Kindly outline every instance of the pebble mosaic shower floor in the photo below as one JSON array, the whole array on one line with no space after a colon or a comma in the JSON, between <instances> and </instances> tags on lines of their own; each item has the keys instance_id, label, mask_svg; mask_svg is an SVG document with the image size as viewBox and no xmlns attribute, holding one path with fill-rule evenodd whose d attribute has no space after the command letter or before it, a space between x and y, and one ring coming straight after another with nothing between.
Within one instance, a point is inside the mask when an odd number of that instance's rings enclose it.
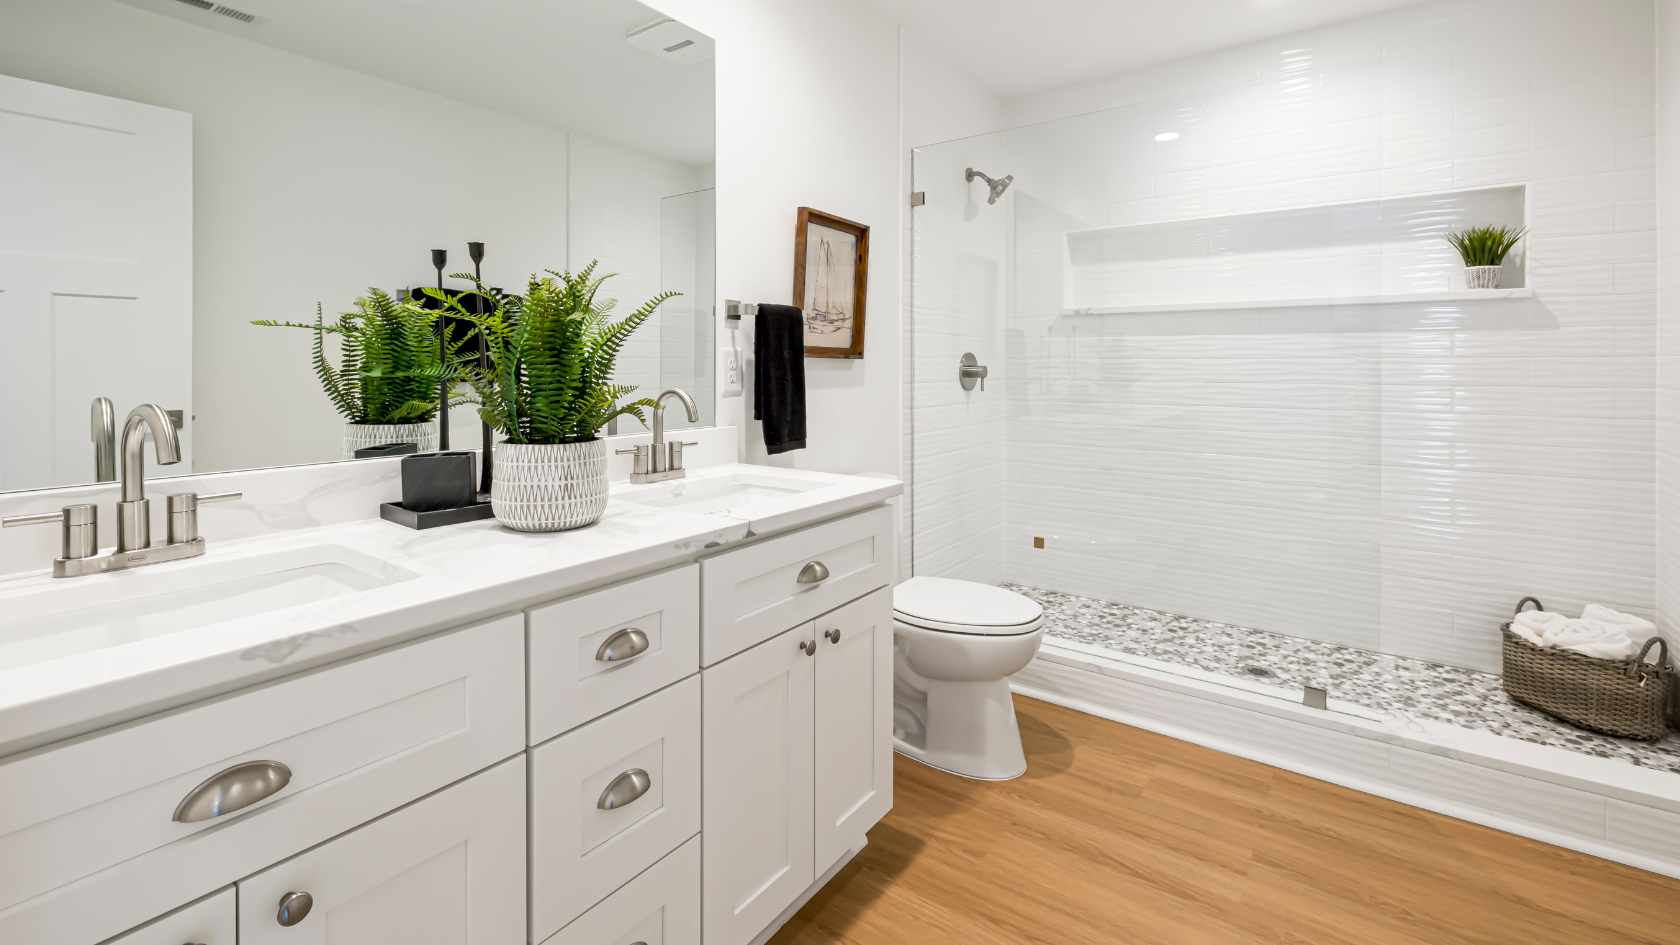
<instances>
[{"instance_id":1,"label":"pebble mosaic shower floor","mask_svg":"<svg viewBox=\"0 0 1680 945\"><path fill-rule=\"evenodd\" d=\"M1503 689L1498 675L1436 664L1024 586L1002 585L1040 603L1046 613L1046 636L1104 647L1121 653L1175 663L1298 692L1304 684L1324 688L1335 698L1380 710L1398 710L1420 718L1680 774L1680 738L1672 731L1663 741L1649 743L1601 735L1579 729L1512 700ZM1277 674L1273 679L1259 678L1244 671L1248 665L1264 666Z\"/></svg>"}]
</instances>

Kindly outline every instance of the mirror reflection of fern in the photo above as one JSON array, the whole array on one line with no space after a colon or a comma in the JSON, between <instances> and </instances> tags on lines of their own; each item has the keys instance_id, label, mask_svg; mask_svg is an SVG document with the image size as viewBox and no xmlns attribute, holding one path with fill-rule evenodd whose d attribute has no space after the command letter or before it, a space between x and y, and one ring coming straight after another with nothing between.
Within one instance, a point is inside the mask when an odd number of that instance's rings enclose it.
<instances>
[{"instance_id":1,"label":"mirror reflection of fern","mask_svg":"<svg viewBox=\"0 0 1680 945\"><path fill-rule=\"evenodd\" d=\"M440 359L436 315L378 289L370 287L368 296L355 300L356 311L340 314L335 322L326 323L319 304L314 324L262 320L252 321L253 326L302 328L313 332L312 364L324 391L346 421L353 424L380 424L426 422L436 417L438 383L453 377L464 339L449 338L447 357ZM334 366L328 356L325 339L329 334L340 337L339 365ZM462 394L451 399L452 406L466 401Z\"/></svg>"},{"instance_id":2,"label":"mirror reflection of fern","mask_svg":"<svg viewBox=\"0 0 1680 945\"><path fill-rule=\"evenodd\" d=\"M579 272L553 272L532 275L525 295L496 295L464 273L451 277L474 281L480 294L497 302L491 311L480 314L469 311L456 299L430 288L423 290L444 305L451 317L472 323L487 339L491 364L487 370L468 360L460 363L460 375L473 391L466 401L477 404L480 417L513 444L552 444L593 440L609 420L627 414L645 422L644 409L654 406L650 398L619 403L637 388L612 382L616 360L630 334L648 320L661 303L681 293L663 292L616 322L610 317L617 300L597 298L598 289L609 276L594 276L595 261Z\"/></svg>"}]
</instances>

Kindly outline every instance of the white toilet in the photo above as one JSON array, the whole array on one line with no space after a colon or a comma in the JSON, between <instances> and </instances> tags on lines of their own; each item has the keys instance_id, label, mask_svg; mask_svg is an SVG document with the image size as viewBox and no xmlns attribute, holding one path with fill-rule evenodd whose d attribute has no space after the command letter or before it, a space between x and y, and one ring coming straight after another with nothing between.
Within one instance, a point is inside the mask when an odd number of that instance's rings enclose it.
<instances>
[{"instance_id":1,"label":"white toilet","mask_svg":"<svg viewBox=\"0 0 1680 945\"><path fill-rule=\"evenodd\" d=\"M1008 780L1022 775L1027 767L1006 677L1024 668L1036 655L1042 639L1042 608L1031 599L997 587L960 580L917 576L902 583L894 589L894 743L900 753L946 771L975 779Z\"/></svg>"}]
</instances>

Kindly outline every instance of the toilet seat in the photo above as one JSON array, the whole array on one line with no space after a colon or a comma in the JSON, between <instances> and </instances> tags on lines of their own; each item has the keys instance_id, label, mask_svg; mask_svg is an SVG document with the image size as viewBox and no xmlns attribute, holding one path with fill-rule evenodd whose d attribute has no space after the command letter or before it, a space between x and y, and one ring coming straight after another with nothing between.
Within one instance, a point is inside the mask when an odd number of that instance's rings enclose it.
<instances>
[{"instance_id":1,"label":"toilet seat","mask_svg":"<svg viewBox=\"0 0 1680 945\"><path fill-rule=\"evenodd\" d=\"M1020 635L1034 632L1043 625L1043 612L1039 604L1017 593L993 586L974 582L918 575L894 588L894 618L900 622L927 630L975 635Z\"/></svg>"}]
</instances>

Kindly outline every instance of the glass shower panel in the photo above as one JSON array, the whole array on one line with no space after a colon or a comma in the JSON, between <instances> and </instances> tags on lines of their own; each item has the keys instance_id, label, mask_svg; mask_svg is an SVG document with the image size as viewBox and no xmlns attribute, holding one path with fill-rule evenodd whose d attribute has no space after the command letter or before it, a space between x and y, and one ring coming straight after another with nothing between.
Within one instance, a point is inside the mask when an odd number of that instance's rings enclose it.
<instances>
[{"instance_id":1,"label":"glass shower panel","mask_svg":"<svg viewBox=\"0 0 1680 945\"><path fill-rule=\"evenodd\" d=\"M1384 272L1380 61L1293 63L1272 78L916 149L913 174L927 204L915 211L912 301L912 560L915 573L1003 582L1206 621L1374 649L1380 620L1380 334ZM969 349L989 368L985 391L959 385L956 358ZM981 181L963 180L968 166L1014 183L994 205Z\"/></svg>"},{"instance_id":2,"label":"glass shower panel","mask_svg":"<svg viewBox=\"0 0 1680 945\"><path fill-rule=\"evenodd\" d=\"M699 422L690 424L682 409L667 409L665 420L668 429L714 426L714 371L715 190L708 189L662 198L660 206L660 290L683 293L662 304L659 317L659 384L664 388L678 387L692 394L700 413ZM647 391L645 396L656 396L659 391Z\"/></svg>"}]
</instances>

